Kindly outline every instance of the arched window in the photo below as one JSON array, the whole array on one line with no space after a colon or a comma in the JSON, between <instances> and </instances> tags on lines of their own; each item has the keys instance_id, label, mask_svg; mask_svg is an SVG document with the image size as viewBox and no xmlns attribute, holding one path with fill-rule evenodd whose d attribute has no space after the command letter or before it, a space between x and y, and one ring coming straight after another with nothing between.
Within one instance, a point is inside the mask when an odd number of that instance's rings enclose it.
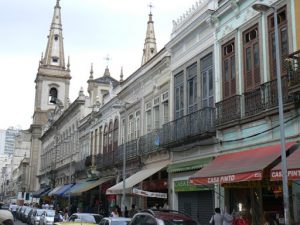
<instances>
[{"instance_id":1,"label":"arched window","mask_svg":"<svg viewBox=\"0 0 300 225\"><path fill-rule=\"evenodd\" d=\"M112 143L113 139L113 125L112 120L109 125L109 129L108 140L108 151L111 152L113 151L113 147Z\"/></svg>"},{"instance_id":2,"label":"arched window","mask_svg":"<svg viewBox=\"0 0 300 225\"><path fill-rule=\"evenodd\" d=\"M56 104L56 101L58 96L58 92L56 88L52 87L49 92L49 103Z\"/></svg>"},{"instance_id":3,"label":"arched window","mask_svg":"<svg viewBox=\"0 0 300 225\"><path fill-rule=\"evenodd\" d=\"M105 126L104 131L104 135L103 140L104 138L103 143L103 152L104 154L108 152L108 128L109 127Z\"/></svg>"},{"instance_id":4,"label":"arched window","mask_svg":"<svg viewBox=\"0 0 300 225\"><path fill-rule=\"evenodd\" d=\"M113 139L113 151L115 151L117 149L118 145L118 137L119 123L118 119L115 119L114 124Z\"/></svg>"}]
</instances>

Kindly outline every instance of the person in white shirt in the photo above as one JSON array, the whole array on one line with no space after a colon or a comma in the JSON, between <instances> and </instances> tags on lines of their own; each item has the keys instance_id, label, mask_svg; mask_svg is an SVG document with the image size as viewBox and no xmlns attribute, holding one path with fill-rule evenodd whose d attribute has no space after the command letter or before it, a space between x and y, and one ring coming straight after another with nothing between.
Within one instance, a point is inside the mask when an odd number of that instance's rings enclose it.
<instances>
[{"instance_id":1,"label":"person in white shirt","mask_svg":"<svg viewBox=\"0 0 300 225\"><path fill-rule=\"evenodd\" d=\"M9 208L9 209L12 213L14 218L14 221L16 221L16 215L17 205L14 203L12 203Z\"/></svg>"},{"instance_id":2,"label":"person in white shirt","mask_svg":"<svg viewBox=\"0 0 300 225\"><path fill-rule=\"evenodd\" d=\"M225 211L223 215L223 225L231 225L233 221L234 218L233 215L228 213L226 208L225 207ZM233 212L234 214L234 211Z\"/></svg>"},{"instance_id":3,"label":"person in white shirt","mask_svg":"<svg viewBox=\"0 0 300 225\"><path fill-rule=\"evenodd\" d=\"M210 222L208 222L212 225L223 225L223 214L222 216L220 208L215 208L215 213L211 218Z\"/></svg>"}]
</instances>

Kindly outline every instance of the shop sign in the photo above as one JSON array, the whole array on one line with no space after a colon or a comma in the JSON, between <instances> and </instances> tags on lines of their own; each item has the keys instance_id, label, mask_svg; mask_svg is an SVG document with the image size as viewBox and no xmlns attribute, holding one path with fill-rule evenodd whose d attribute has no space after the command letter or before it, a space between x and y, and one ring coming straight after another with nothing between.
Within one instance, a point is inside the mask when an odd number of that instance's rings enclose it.
<instances>
[{"instance_id":1,"label":"shop sign","mask_svg":"<svg viewBox=\"0 0 300 225\"><path fill-rule=\"evenodd\" d=\"M134 188L132 189L132 193L138 195L146 197L150 197L159 198L167 199L167 193L151 192L138 189Z\"/></svg>"},{"instance_id":2,"label":"shop sign","mask_svg":"<svg viewBox=\"0 0 300 225\"><path fill-rule=\"evenodd\" d=\"M300 179L300 169L290 169L287 171L288 177L288 179ZM279 170L275 170L277 171L271 171L271 180L281 180L282 178L282 172Z\"/></svg>"},{"instance_id":3,"label":"shop sign","mask_svg":"<svg viewBox=\"0 0 300 225\"><path fill-rule=\"evenodd\" d=\"M261 180L262 178L262 172L260 171L256 171L254 172L242 173L236 174L224 175L220 176L208 177L194 177L190 178L190 183L193 184L197 185L206 184L232 183L237 182L250 181Z\"/></svg>"},{"instance_id":4,"label":"shop sign","mask_svg":"<svg viewBox=\"0 0 300 225\"><path fill-rule=\"evenodd\" d=\"M201 186L192 185L187 181L189 180L181 180L177 181L174 181L175 191L176 192L188 192L195 191L208 190L213 189L213 187L207 186L203 186L205 185Z\"/></svg>"}]
</instances>

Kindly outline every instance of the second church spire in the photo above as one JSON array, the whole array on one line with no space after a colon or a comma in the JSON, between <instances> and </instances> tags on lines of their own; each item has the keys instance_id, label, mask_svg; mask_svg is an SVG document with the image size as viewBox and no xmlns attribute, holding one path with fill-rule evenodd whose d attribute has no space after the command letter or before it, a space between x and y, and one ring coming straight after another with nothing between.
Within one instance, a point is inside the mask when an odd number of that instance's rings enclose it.
<instances>
[{"instance_id":1,"label":"second church spire","mask_svg":"<svg viewBox=\"0 0 300 225\"><path fill-rule=\"evenodd\" d=\"M157 52L156 41L154 29L154 23L152 19L152 15L151 8L153 7L150 3L149 7L150 7L149 19L147 25L147 30L146 35L143 52L142 65L143 65L154 56Z\"/></svg>"}]
</instances>

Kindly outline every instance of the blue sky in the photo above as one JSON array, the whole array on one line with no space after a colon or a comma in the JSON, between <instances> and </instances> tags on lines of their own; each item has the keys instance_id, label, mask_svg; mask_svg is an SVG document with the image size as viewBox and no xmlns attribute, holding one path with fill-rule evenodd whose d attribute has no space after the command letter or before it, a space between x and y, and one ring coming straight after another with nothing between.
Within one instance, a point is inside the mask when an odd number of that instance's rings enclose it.
<instances>
[{"instance_id":1,"label":"blue sky","mask_svg":"<svg viewBox=\"0 0 300 225\"><path fill-rule=\"evenodd\" d=\"M60 0L62 16L65 56L70 56L71 64L71 81L70 94L71 102L76 98L81 86L87 95L87 82L91 63L94 63L94 77L102 76L107 63L104 59L108 54L112 59L108 64L113 77L119 80L120 69L122 65L125 78L140 67L149 11L149 0ZM31 123L34 105L35 78L41 53L45 51L53 10L56 0L0 0L0 98L1 104L0 129L5 129L11 126L19 126L23 129L28 129ZM154 6L152 10L158 51L169 41L172 28L172 20L176 20L194 4L197 0L151 0Z\"/></svg>"}]
</instances>

